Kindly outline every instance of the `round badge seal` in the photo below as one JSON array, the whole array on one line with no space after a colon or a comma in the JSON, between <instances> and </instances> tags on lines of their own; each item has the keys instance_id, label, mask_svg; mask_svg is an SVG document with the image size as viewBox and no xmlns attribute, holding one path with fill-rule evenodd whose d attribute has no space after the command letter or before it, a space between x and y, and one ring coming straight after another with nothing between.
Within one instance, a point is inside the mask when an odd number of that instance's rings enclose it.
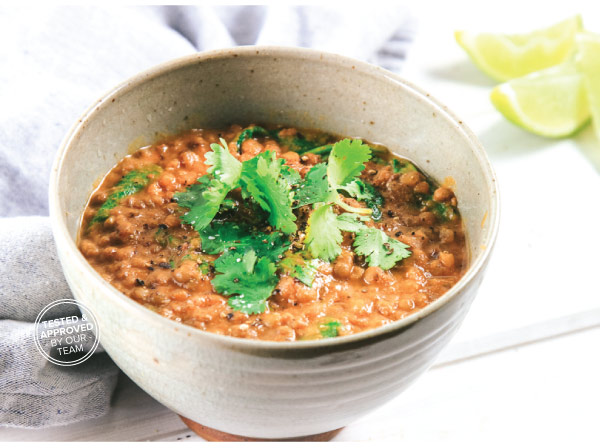
<instances>
[{"instance_id":1,"label":"round badge seal","mask_svg":"<svg viewBox=\"0 0 600 448\"><path fill-rule=\"evenodd\" d=\"M80 364L90 358L97 348L99 343L99 328L97 320L89 308L73 299L55 301L47 305L39 314L35 322L35 343L42 356L52 363L61 366L72 366ZM52 315L51 311L61 305L74 305L80 308L81 316L75 314L52 319L46 317Z\"/></svg>"}]
</instances>

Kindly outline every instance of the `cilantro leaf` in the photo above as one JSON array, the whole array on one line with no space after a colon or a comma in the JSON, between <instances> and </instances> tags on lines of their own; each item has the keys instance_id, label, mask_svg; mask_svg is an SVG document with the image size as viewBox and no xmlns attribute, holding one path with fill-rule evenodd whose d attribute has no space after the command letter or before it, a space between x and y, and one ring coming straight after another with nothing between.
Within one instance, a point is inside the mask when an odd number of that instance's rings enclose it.
<instances>
[{"instance_id":1,"label":"cilantro leaf","mask_svg":"<svg viewBox=\"0 0 600 448\"><path fill-rule=\"evenodd\" d=\"M173 197L178 204L183 207L189 208L189 211L182 216L182 220L186 223L192 225L197 232L208 226L219 211L219 209L227 194L231 189L229 185L224 184L218 180L205 175L198 179L198 183L192 185L182 192L175 193Z\"/></svg>"},{"instance_id":2,"label":"cilantro leaf","mask_svg":"<svg viewBox=\"0 0 600 448\"><path fill-rule=\"evenodd\" d=\"M299 172L284 164L281 168L281 175L283 179L287 182L289 186L293 187L301 184L302 180L301 176L300 176Z\"/></svg>"},{"instance_id":3,"label":"cilantro leaf","mask_svg":"<svg viewBox=\"0 0 600 448\"><path fill-rule=\"evenodd\" d=\"M334 213L330 204L321 204L314 209L308 220L306 235L306 244L311 254L316 258L320 258L326 261L332 261L341 253L341 249L340 245L343 238L337 222L336 216Z\"/></svg>"},{"instance_id":4,"label":"cilantro leaf","mask_svg":"<svg viewBox=\"0 0 600 448\"><path fill-rule=\"evenodd\" d=\"M264 257L258 257L253 250L249 250L242 256L235 253L228 253L218 258L215 262L215 268L217 275L213 278L212 283L217 292L226 295L230 295L228 302L232 309L248 314L261 313L265 311L267 307L266 301L271 295L278 282L275 263Z\"/></svg>"},{"instance_id":5,"label":"cilantro leaf","mask_svg":"<svg viewBox=\"0 0 600 448\"><path fill-rule=\"evenodd\" d=\"M232 189L236 187L238 183L242 168L242 163L235 158L229 151L226 141L221 138L221 145L213 143L210 147L213 150L205 155L207 165L210 165L208 172L214 176L214 178L227 185Z\"/></svg>"},{"instance_id":6,"label":"cilantro leaf","mask_svg":"<svg viewBox=\"0 0 600 448\"><path fill-rule=\"evenodd\" d=\"M304 257L309 255L301 251L301 253L289 254L279 263L278 267L283 270L283 272L299 280L307 286L311 287L317 274L317 260L311 259L309 260Z\"/></svg>"},{"instance_id":7,"label":"cilantro leaf","mask_svg":"<svg viewBox=\"0 0 600 448\"><path fill-rule=\"evenodd\" d=\"M322 163L316 165L307 173L303 182L294 192L296 207L300 207L304 205L322 202L335 204L350 212L366 214L373 213L370 209L352 207L341 200L337 190L341 189L354 196L361 194L361 188L357 182L362 182L355 178L365 168L360 160L368 161L370 148L359 140L353 140L346 139L334 144L332 154L327 164Z\"/></svg>"},{"instance_id":8,"label":"cilantro leaf","mask_svg":"<svg viewBox=\"0 0 600 448\"><path fill-rule=\"evenodd\" d=\"M361 216L356 214L349 213L345 213L337 216L337 225L340 230L352 233L356 233L362 231L366 226L360 221L365 221L367 218Z\"/></svg>"},{"instance_id":9,"label":"cilantro leaf","mask_svg":"<svg viewBox=\"0 0 600 448\"><path fill-rule=\"evenodd\" d=\"M399 261L410 256L409 246L395 239L390 237L382 230L372 227L368 227L362 222L365 218L355 214L345 213L337 217L338 227L343 231L351 232L356 234L353 246L357 254L365 256L369 266L379 266L384 270L390 269Z\"/></svg>"},{"instance_id":10,"label":"cilantro leaf","mask_svg":"<svg viewBox=\"0 0 600 448\"><path fill-rule=\"evenodd\" d=\"M341 326L340 322L336 321L337 320L333 320L320 325L319 328L320 333L323 338L328 338L337 337L339 334L339 327Z\"/></svg>"},{"instance_id":11,"label":"cilantro leaf","mask_svg":"<svg viewBox=\"0 0 600 448\"><path fill-rule=\"evenodd\" d=\"M368 182L357 179L344 186L337 188L344 191L353 197L360 201L364 201L367 206L372 210L371 218L376 221L380 220L382 216L381 207L384 203L384 198L374 186Z\"/></svg>"},{"instance_id":12,"label":"cilantro leaf","mask_svg":"<svg viewBox=\"0 0 600 448\"><path fill-rule=\"evenodd\" d=\"M214 254L231 251L232 252L243 253L250 249L254 251L258 257L266 257L274 261L278 261L280 255L289 249L290 243L287 237L279 232L275 232L268 234L260 232L251 232L249 228L232 222L225 222L223 223L214 223L199 232L202 240L202 250L207 253Z\"/></svg>"},{"instance_id":13,"label":"cilantro leaf","mask_svg":"<svg viewBox=\"0 0 600 448\"><path fill-rule=\"evenodd\" d=\"M354 243L355 253L366 256L366 260L370 266L378 266L386 270L390 269L399 261L410 256L411 252L408 250L409 246L390 237L382 231L378 229L365 226L365 228L357 233Z\"/></svg>"},{"instance_id":14,"label":"cilantro leaf","mask_svg":"<svg viewBox=\"0 0 600 448\"><path fill-rule=\"evenodd\" d=\"M361 173L365 167L364 162L367 162L371 156L371 148L360 140L344 139L334 144L333 148L328 160L327 171L329 182L334 189L345 185L350 182Z\"/></svg>"},{"instance_id":15,"label":"cilantro leaf","mask_svg":"<svg viewBox=\"0 0 600 448\"><path fill-rule=\"evenodd\" d=\"M296 265L292 271L291 275L299 280L307 286L311 288L317 273L317 271L313 263L307 263L304 265Z\"/></svg>"},{"instance_id":16,"label":"cilantro leaf","mask_svg":"<svg viewBox=\"0 0 600 448\"><path fill-rule=\"evenodd\" d=\"M296 208L306 205L321 202L331 202L335 200L337 196L333 191L330 186L327 175L327 164L321 163L313 166L306 175L304 181L295 191L294 198L297 202L295 206Z\"/></svg>"},{"instance_id":17,"label":"cilantro leaf","mask_svg":"<svg viewBox=\"0 0 600 448\"><path fill-rule=\"evenodd\" d=\"M338 222L331 208L332 203L350 212L360 214L372 214L371 209L353 207L345 203L338 194L337 189L344 189L353 195L372 198L372 194L366 190L364 183L356 178L365 167L364 162L368 161L372 150L360 140L345 139L334 144L327 165L323 164L316 165L308 172L302 185L296 189L294 196L298 206L306 205L312 203L325 203L314 209L308 222L306 244L313 256L329 261L334 260L341 251L340 245L342 237Z\"/></svg>"},{"instance_id":18,"label":"cilantro leaf","mask_svg":"<svg viewBox=\"0 0 600 448\"><path fill-rule=\"evenodd\" d=\"M134 194L141 190L149 184L151 180L161 172L162 168L156 165L150 165L139 170L133 170L124 175L115 185L112 192L98 210L92 219L89 225L99 222L105 221L109 216L109 210L117 206L121 199Z\"/></svg>"},{"instance_id":19,"label":"cilantro leaf","mask_svg":"<svg viewBox=\"0 0 600 448\"><path fill-rule=\"evenodd\" d=\"M294 233L297 229L295 222L296 218L292 211L291 190L290 186L280 175L283 163L283 159L277 159L274 152L268 151L259 154L250 160L243 162L240 182L243 188L242 193L245 198L250 197L269 213L269 224L287 234Z\"/></svg>"}]
</instances>

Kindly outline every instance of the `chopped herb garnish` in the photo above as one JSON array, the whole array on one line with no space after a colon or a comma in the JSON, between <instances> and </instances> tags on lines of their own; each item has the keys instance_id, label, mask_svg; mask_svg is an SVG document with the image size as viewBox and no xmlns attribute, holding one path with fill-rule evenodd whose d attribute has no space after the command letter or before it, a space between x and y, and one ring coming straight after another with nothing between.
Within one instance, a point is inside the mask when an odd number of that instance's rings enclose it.
<instances>
[{"instance_id":1,"label":"chopped herb garnish","mask_svg":"<svg viewBox=\"0 0 600 448\"><path fill-rule=\"evenodd\" d=\"M299 185L302 181L302 178L298 172L287 165L283 164L281 168L281 175L284 180L292 187Z\"/></svg>"},{"instance_id":2,"label":"chopped herb garnish","mask_svg":"<svg viewBox=\"0 0 600 448\"><path fill-rule=\"evenodd\" d=\"M318 272L317 269L317 260L312 259L308 259L308 253L288 253L284 259L279 264L279 268L285 273L292 277L296 278L307 286L311 287Z\"/></svg>"},{"instance_id":3,"label":"chopped herb garnish","mask_svg":"<svg viewBox=\"0 0 600 448\"><path fill-rule=\"evenodd\" d=\"M90 225L105 221L108 217L111 209L118 205L121 199L134 194L140 191L147 186L154 177L161 173L162 169L156 165L150 165L139 170L133 170L124 175L115 185L112 192L98 210L95 215L90 221Z\"/></svg>"},{"instance_id":4,"label":"chopped herb garnish","mask_svg":"<svg viewBox=\"0 0 600 448\"><path fill-rule=\"evenodd\" d=\"M412 255L407 245L390 237L381 230L365 226L365 228L357 233L353 246L357 254L366 256L366 260L370 266L378 266L386 270L391 269L399 261Z\"/></svg>"},{"instance_id":5,"label":"chopped herb garnish","mask_svg":"<svg viewBox=\"0 0 600 448\"><path fill-rule=\"evenodd\" d=\"M290 150L296 152L301 155L305 153L309 152L313 149L318 147L323 144L320 142L312 141L299 134L292 136L280 136L280 130L272 132L272 137L277 140L280 145L286 147Z\"/></svg>"},{"instance_id":6,"label":"chopped herb garnish","mask_svg":"<svg viewBox=\"0 0 600 448\"><path fill-rule=\"evenodd\" d=\"M319 329L320 333L323 338L331 338L339 336L339 329L341 326L340 322L336 321L337 320L333 320L319 325Z\"/></svg>"},{"instance_id":7,"label":"chopped herb garnish","mask_svg":"<svg viewBox=\"0 0 600 448\"><path fill-rule=\"evenodd\" d=\"M358 179L341 188L341 189L353 197L360 201L364 201L367 206L371 209L371 218L375 221L379 221L382 216L381 208L384 203L383 197L373 185L363 180Z\"/></svg>"},{"instance_id":8,"label":"chopped herb garnish","mask_svg":"<svg viewBox=\"0 0 600 448\"><path fill-rule=\"evenodd\" d=\"M317 273L314 262L309 262L304 265L296 265L290 275L296 278L307 286L311 288Z\"/></svg>"},{"instance_id":9,"label":"chopped herb garnish","mask_svg":"<svg viewBox=\"0 0 600 448\"><path fill-rule=\"evenodd\" d=\"M365 167L364 163L370 159L371 155L371 148L360 140L344 139L334 145L327 166L327 174L331 185L335 188L341 187L353 181L362 171Z\"/></svg>"},{"instance_id":10,"label":"chopped herb garnish","mask_svg":"<svg viewBox=\"0 0 600 448\"><path fill-rule=\"evenodd\" d=\"M393 159L392 162L392 167L394 172L397 173L404 173L414 171L418 171L416 167L410 162L406 160Z\"/></svg>"}]
</instances>

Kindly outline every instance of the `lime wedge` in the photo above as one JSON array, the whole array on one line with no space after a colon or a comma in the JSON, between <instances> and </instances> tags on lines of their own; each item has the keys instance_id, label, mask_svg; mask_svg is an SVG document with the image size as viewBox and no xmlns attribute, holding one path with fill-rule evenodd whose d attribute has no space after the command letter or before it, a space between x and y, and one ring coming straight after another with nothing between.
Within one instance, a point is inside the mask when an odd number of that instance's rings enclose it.
<instances>
[{"instance_id":1,"label":"lime wedge","mask_svg":"<svg viewBox=\"0 0 600 448\"><path fill-rule=\"evenodd\" d=\"M596 134L600 140L600 35L586 32L582 33L577 36L577 46L578 50L577 59L577 65L580 71L582 72Z\"/></svg>"},{"instance_id":2,"label":"lime wedge","mask_svg":"<svg viewBox=\"0 0 600 448\"><path fill-rule=\"evenodd\" d=\"M519 126L531 132L542 136L555 138L567 136L573 134L586 124L590 117L590 113L583 76L572 61L540 71L496 86L491 93L491 100L495 107L509 120Z\"/></svg>"},{"instance_id":3,"label":"lime wedge","mask_svg":"<svg viewBox=\"0 0 600 448\"><path fill-rule=\"evenodd\" d=\"M465 31L455 31L455 37L457 41L480 69L491 77L499 81L505 81L515 78L562 63L569 57L574 47L576 33L582 30L582 22L581 17L577 15L552 26L526 34L517 34L513 35L484 33L473 33Z\"/></svg>"}]
</instances>

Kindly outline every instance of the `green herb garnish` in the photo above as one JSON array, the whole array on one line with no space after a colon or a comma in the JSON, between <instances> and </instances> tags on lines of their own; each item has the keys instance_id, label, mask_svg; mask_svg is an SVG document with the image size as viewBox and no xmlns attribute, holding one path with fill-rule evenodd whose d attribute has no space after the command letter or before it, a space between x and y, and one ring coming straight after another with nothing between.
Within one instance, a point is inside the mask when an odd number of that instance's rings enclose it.
<instances>
[{"instance_id":1,"label":"green herb garnish","mask_svg":"<svg viewBox=\"0 0 600 448\"><path fill-rule=\"evenodd\" d=\"M297 134L293 136L280 136L280 129L270 131L260 126L253 126L243 130L237 140L237 147L239 152L244 141L251 138L268 136L272 138L282 146L286 146L289 150L294 151L301 155L308 152L312 152L313 149L322 145L322 142L313 141L309 140L302 136Z\"/></svg>"},{"instance_id":2,"label":"green herb garnish","mask_svg":"<svg viewBox=\"0 0 600 448\"><path fill-rule=\"evenodd\" d=\"M268 136L272 134L269 131L262 127L258 126L247 128L243 130L237 140L237 148L240 153L242 144L245 140L253 138L256 136Z\"/></svg>"},{"instance_id":3,"label":"green herb garnish","mask_svg":"<svg viewBox=\"0 0 600 448\"><path fill-rule=\"evenodd\" d=\"M292 211L291 188L289 184L281 175L284 159L277 159L274 152L268 151L259 154L255 157L243 163L240 179L240 183L242 187L242 194L244 198L251 198L259 204L265 211L269 212L269 224L287 234L295 232L297 228L295 222L296 218Z\"/></svg>"},{"instance_id":4,"label":"green herb garnish","mask_svg":"<svg viewBox=\"0 0 600 448\"><path fill-rule=\"evenodd\" d=\"M320 333L323 338L331 338L339 336L339 329L341 326L340 322L335 320L330 321L320 325L319 328Z\"/></svg>"},{"instance_id":5,"label":"green herb garnish","mask_svg":"<svg viewBox=\"0 0 600 448\"><path fill-rule=\"evenodd\" d=\"M235 310L250 314L265 312L267 302L278 282L277 270L282 271L311 287L317 273L317 262L307 255L327 261L333 261L341 251L342 231L356 233L354 245L357 254L364 255L368 265L390 269L397 262L411 254L405 245L387 236L383 231L368 226L364 223L381 215L382 197L372 185L358 178L371 156L371 148L359 140L344 139L332 145L327 163L316 164L303 179L272 152L263 152L249 160L241 162L230 153L225 141L211 145L212 152L206 154L206 163L210 166L208 174L199 178L197 183L174 196L181 207L189 209L182 216L183 222L192 225L201 238L202 251L207 254L220 255L214 262L215 276L211 281L216 291L229 297L229 305ZM308 219L305 238L306 252L293 254L289 249L297 231L293 209L312 204L313 210ZM240 188L242 203L265 211L265 217L250 225L226 220L240 203L237 194L230 192ZM271 132L259 127L245 129L238 139L238 146L247 138L252 138L256 135L273 135L279 138L278 132ZM349 206L344 202L342 194L367 203L367 208ZM334 205L350 212L338 216L334 211ZM339 324L332 324L328 334L336 335Z\"/></svg>"},{"instance_id":6,"label":"green herb garnish","mask_svg":"<svg viewBox=\"0 0 600 448\"><path fill-rule=\"evenodd\" d=\"M395 173L404 173L414 171L418 171L416 167L410 162L406 160L393 159L392 162L392 168Z\"/></svg>"},{"instance_id":7,"label":"green herb garnish","mask_svg":"<svg viewBox=\"0 0 600 448\"><path fill-rule=\"evenodd\" d=\"M314 257L329 261L335 260L341 252L341 243L343 239L342 234L337 224L336 216L330 204L322 204L314 209L308 220L308 223L305 242L310 252Z\"/></svg>"},{"instance_id":8,"label":"green herb garnish","mask_svg":"<svg viewBox=\"0 0 600 448\"><path fill-rule=\"evenodd\" d=\"M229 192L237 187L243 164L230 154L225 141L221 138L221 145L211 144L212 152L206 153L206 163L211 166L208 171L212 176L206 175L199 178L196 184L189 187L186 191L175 193L174 198L180 206L190 209L181 217L184 222L193 226L195 230L200 231L210 224L219 211L221 206Z\"/></svg>"},{"instance_id":9,"label":"green herb garnish","mask_svg":"<svg viewBox=\"0 0 600 448\"><path fill-rule=\"evenodd\" d=\"M350 212L364 214L371 214L371 208L358 208L350 206L343 201L337 190L345 191L352 196L357 193L358 189L353 183L365 167L364 163L370 159L370 148L359 140L344 139L334 145L327 164L317 164L307 173L303 183L295 190L295 197L298 202L296 206L324 203L334 204Z\"/></svg>"},{"instance_id":10,"label":"green herb garnish","mask_svg":"<svg viewBox=\"0 0 600 448\"><path fill-rule=\"evenodd\" d=\"M239 224L230 222L219 222L211 225L201 231L200 234L202 241L202 250L209 254L217 254L227 252L232 252L243 253L248 250L253 250L258 257L266 257L274 261L278 260L279 256L289 249L290 243L287 237L279 232L265 233L257 231L252 232L247 226L243 226Z\"/></svg>"},{"instance_id":11,"label":"green herb garnish","mask_svg":"<svg viewBox=\"0 0 600 448\"><path fill-rule=\"evenodd\" d=\"M352 214L345 213L337 217L337 224L339 229L350 232L355 233L356 237L353 244L356 253L365 256L369 266L378 266L386 270L390 269L399 261L410 256L409 246L389 236L381 230L365 225L361 216Z\"/></svg>"},{"instance_id":12,"label":"green herb garnish","mask_svg":"<svg viewBox=\"0 0 600 448\"><path fill-rule=\"evenodd\" d=\"M124 175L115 185L112 192L93 217L89 225L105 221L109 216L109 211L117 205L124 198L140 191L148 185L152 179L159 174L162 170L158 165L150 165L139 170L133 170Z\"/></svg>"},{"instance_id":13,"label":"green herb garnish","mask_svg":"<svg viewBox=\"0 0 600 448\"><path fill-rule=\"evenodd\" d=\"M304 252L303 252L293 254L289 252L284 259L280 262L278 266L283 272L292 277L296 278L307 286L311 287L318 272L317 267L318 261L314 259L307 259L310 255Z\"/></svg>"},{"instance_id":14,"label":"green herb garnish","mask_svg":"<svg viewBox=\"0 0 600 448\"><path fill-rule=\"evenodd\" d=\"M334 204L350 212L369 216L373 212L373 208L358 208L350 206L343 201L339 194L339 190L360 200L368 199L374 202L375 198L371 192L358 177L365 168L364 163L369 160L371 153L369 146L364 144L359 140L344 139L334 145L327 164L319 164L314 166L305 177L305 181L296 191L298 206L314 203L315 207L309 219L306 236L306 244L311 254L315 257L328 261L334 260L341 252L342 234L335 214L332 208Z\"/></svg>"},{"instance_id":15,"label":"green herb garnish","mask_svg":"<svg viewBox=\"0 0 600 448\"><path fill-rule=\"evenodd\" d=\"M215 267L217 274L212 281L216 291L223 294L232 296L227 300L233 310L244 312L248 314L261 313L265 311L267 307L266 300L272 293L278 281L276 274L276 265L266 257L259 258L254 250L250 249L242 256L233 252L228 253L218 258L215 262Z\"/></svg>"},{"instance_id":16,"label":"green herb garnish","mask_svg":"<svg viewBox=\"0 0 600 448\"><path fill-rule=\"evenodd\" d=\"M342 189L350 195L360 201L364 201L367 206L371 209L371 218L375 221L379 221L382 216L381 208L384 203L384 198L373 185L363 180L358 179L343 187Z\"/></svg>"}]
</instances>

